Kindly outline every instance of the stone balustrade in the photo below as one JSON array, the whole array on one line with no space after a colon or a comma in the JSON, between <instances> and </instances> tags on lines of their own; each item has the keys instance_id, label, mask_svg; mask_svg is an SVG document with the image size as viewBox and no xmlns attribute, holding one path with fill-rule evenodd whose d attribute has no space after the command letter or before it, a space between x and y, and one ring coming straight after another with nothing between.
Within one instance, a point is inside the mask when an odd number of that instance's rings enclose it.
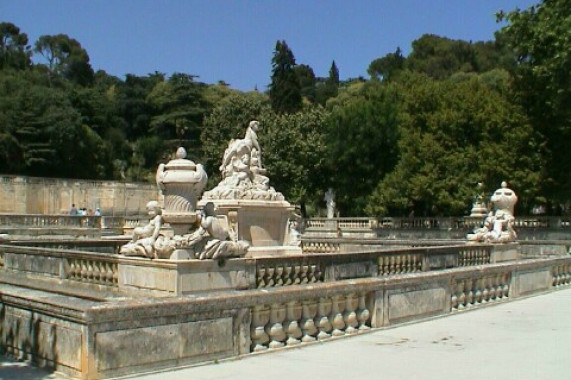
<instances>
[{"instance_id":1,"label":"stone balustrade","mask_svg":"<svg viewBox=\"0 0 571 380\"><path fill-rule=\"evenodd\" d=\"M305 253L341 253L341 246L340 242L332 241L305 240L302 240L301 245L302 251Z\"/></svg>"},{"instance_id":2,"label":"stone balustrade","mask_svg":"<svg viewBox=\"0 0 571 380\"><path fill-rule=\"evenodd\" d=\"M69 280L92 284L105 285L116 287L118 286L118 263L110 260L102 259L96 259L92 258L88 259L69 258L65 258L65 278Z\"/></svg>"},{"instance_id":3,"label":"stone balustrade","mask_svg":"<svg viewBox=\"0 0 571 380\"><path fill-rule=\"evenodd\" d=\"M466 230L481 226L483 218L459 217L382 217L378 219L374 218L310 218L305 221L305 226L307 230L336 230L339 228L343 230L356 229L418 229L422 230L427 229L457 229ZM514 224L516 229L536 228L553 229L567 229L571 228L571 216L562 217L540 216L516 216Z\"/></svg>"},{"instance_id":4,"label":"stone balustrade","mask_svg":"<svg viewBox=\"0 0 571 380\"><path fill-rule=\"evenodd\" d=\"M256 288L264 288L315 283L324 281L324 273L322 267L323 263L317 260L305 259L289 259L291 260L270 261L262 260L257 264L256 273Z\"/></svg>"},{"instance_id":5,"label":"stone balustrade","mask_svg":"<svg viewBox=\"0 0 571 380\"><path fill-rule=\"evenodd\" d=\"M553 267L552 272L553 280L552 284L554 287L558 287L571 284L571 264L561 264Z\"/></svg>"},{"instance_id":6,"label":"stone balustrade","mask_svg":"<svg viewBox=\"0 0 571 380\"><path fill-rule=\"evenodd\" d=\"M401 254L390 254L381 256L378 258L379 274L385 276L399 274L421 272L423 269L423 264L424 258L422 254L417 254L403 253Z\"/></svg>"},{"instance_id":7,"label":"stone balustrade","mask_svg":"<svg viewBox=\"0 0 571 380\"><path fill-rule=\"evenodd\" d=\"M251 326L250 330L251 346L251 351L256 352L301 344L354 334L370 329L370 322L371 312L366 304L367 294L363 293L343 293L311 299L294 299L284 303L278 303L255 305L251 310Z\"/></svg>"},{"instance_id":8,"label":"stone balustrade","mask_svg":"<svg viewBox=\"0 0 571 380\"><path fill-rule=\"evenodd\" d=\"M0 227L34 227L38 228L47 227L70 227L93 228L101 228L101 221L102 217L98 216L81 216L59 215L26 214L25 214L0 214Z\"/></svg>"},{"instance_id":9,"label":"stone balustrade","mask_svg":"<svg viewBox=\"0 0 571 380\"><path fill-rule=\"evenodd\" d=\"M451 284L451 305L452 311L456 311L477 306L483 304L507 299L509 296L509 285L511 281L509 272L499 272L492 275L488 274L463 278L454 279Z\"/></svg>"},{"instance_id":10,"label":"stone balustrade","mask_svg":"<svg viewBox=\"0 0 571 380\"><path fill-rule=\"evenodd\" d=\"M13 272L21 272L31 275L56 278L87 284L105 285L114 288L118 287L118 271L119 256L101 253L88 253L82 251L31 247L11 246L0 246L1 269Z\"/></svg>"},{"instance_id":11,"label":"stone balustrade","mask_svg":"<svg viewBox=\"0 0 571 380\"><path fill-rule=\"evenodd\" d=\"M4 275L0 284L0 303L3 311L0 316L1 343L6 352L18 357L31 359L38 363L43 360L72 376L87 379L111 378L168 367L183 366L256 352L326 341L331 338L349 336L371 328L385 327L463 311L553 290L571 284L571 257L543 258L482 265L475 267L459 267L427 272L407 272L410 265L401 265L400 273L392 275L268 287L203 293L190 297L130 297L128 293L114 292L118 296L74 297L74 284L86 281L93 283L110 282L108 266L88 262L91 257L81 252L70 253L51 250L52 259L65 258L69 269L63 273L72 274L78 279L66 289L66 295L46 293L39 279L22 294L22 282L11 283L15 276ZM38 273L36 267L44 265L39 258L49 252L31 248L0 246L6 260L3 273L16 272L15 262L26 263L34 260L36 266L22 266L28 282ZM223 268L242 262L260 261L267 268L280 273L282 284L292 280L273 258L261 260L243 259L227 260ZM149 264L155 270L175 264L160 260L118 259L118 272L126 264L134 266ZM329 259L335 270L323 269L332 272L348 268L346 273L353 273L351 258L335 260L328 254L319 259ZM213 270L217 263L197 263ZM196 268L179 268L182 273ZM96 262L113 263L106 258ZM23 256L21 260L14 260L15 255ZM271 274L274 282L281 280Z\"/></svg>"},{"instance_id":12,"label":"stone balustrade","mask_svg":"<svg viewBox=\"0 0 571 380\"><path fill-rule=\"evenodd\" d=\"M467 246L460 249L458 253L458 266L461 267L489 264L491 259L491 246Z\"/></svg>"}]
</instances>

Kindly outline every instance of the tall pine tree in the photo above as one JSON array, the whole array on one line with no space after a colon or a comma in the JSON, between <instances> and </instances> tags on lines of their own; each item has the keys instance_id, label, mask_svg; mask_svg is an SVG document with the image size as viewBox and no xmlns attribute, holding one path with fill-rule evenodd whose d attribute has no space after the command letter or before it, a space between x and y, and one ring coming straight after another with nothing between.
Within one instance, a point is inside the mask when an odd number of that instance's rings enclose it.
<instances>
[{"instance_id":1,"label":"tall pine tree","mask_svg":"<svg viewBox=\"0 0 571 380\"><path fill-rule=\"evenodd\" d=\"M285 41L277 41L276 46L272 60L272 70L271 83L269 87L269 95L272 107L275 112L279 114L289 113L293 113L301 109L302 105L301 87L297 76L295 70L296 65L294 56L292 52Z\"/></svg>"}]
</instances>

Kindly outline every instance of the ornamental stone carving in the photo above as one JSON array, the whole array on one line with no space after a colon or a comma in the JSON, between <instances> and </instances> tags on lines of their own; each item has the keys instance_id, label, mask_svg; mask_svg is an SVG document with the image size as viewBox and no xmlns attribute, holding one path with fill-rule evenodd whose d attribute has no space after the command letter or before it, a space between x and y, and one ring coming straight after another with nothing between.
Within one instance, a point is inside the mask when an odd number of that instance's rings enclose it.
<instances>
[{"instance_id":1,"label":"ornamental stone carving","mask_svg":"<svg viewBox=\"0 0 571 380\"><path fill-rule=\"evenodd\" d=\"M163 217L165 221L170 224L176 234L180 234L187 233L192 224L196 221L196 212L197 201L202 193L207 181L207 175L202 165L186 159L187 153L183 147L179 147L176 153L176 158L170 161L166 164L160 164L156 174L156 182L159 189L164 196L164 204Z\"/></svg>"},{"instance_id":2,"label":"ornamental stone carving","mask_svg":"<svg viewBox=\"0 0 571 380\"><path fill-rule=\"evenodd\" d=\"M514 191L508 188L505 180L499 189L497 189L491 197L490 200L495 209L489 213L483 222L483 226L477 229L471 234L467 234L467 241L478 242L504 243L513 241L518 237L513 227L515 219L513 214L515 205L518 199Z\"/></svg>"},{"instance_id":3,"label":"ornamental stone carving","mask_svg":"<svg viewBox=\"0 0 571 380\"><path fill-rule=\"evenodd\" d=\"M252 200L284 201L284 196L269 185L269 180L266 169L263 168L262 161L262 151L259 144L257 134L260 128L258 121L251 121L248 126L245 135L244 139L234 139L230 141L227 149L225 150L222 162L219 168L222 178L221 182L213 189L204 193L203 200L237 200L241 199Z\"/></svg>"}]
</instances>

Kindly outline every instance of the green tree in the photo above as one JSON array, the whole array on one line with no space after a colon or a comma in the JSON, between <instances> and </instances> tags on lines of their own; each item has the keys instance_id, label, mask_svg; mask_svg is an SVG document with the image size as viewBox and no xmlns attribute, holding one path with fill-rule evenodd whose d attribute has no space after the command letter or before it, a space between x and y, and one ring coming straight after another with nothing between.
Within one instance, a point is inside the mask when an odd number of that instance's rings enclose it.
<instances>
[{"instance_id":1,"label":"green tree","mask_svg":"<svg viewBox=\"0 0 571 380\"><path fill-rule=\"evenodd\" d=\"M36 41L34 51L38 53L46 59L49 72L50 83L56 78L62 78L83 86L92 85L94 78L94 72L89 62L89 56L86 50L82 48L78 41L64 34L56 35L43 35Z\"/></svg>"},{"instance_id":2,"label":"green tree","mask_svg":"<svg viewBox=\"0 0 571 380\"><path fill-rule=\"evenodd\" d=\"M337 206L343 215L352 216L362 215L369 195L384 176L393 169L396 162L397 153L396 146L398 138L398 109L399 105L398 94L393 85L385 85L378 82L372 82L360 87L360 91L348 98L333 109L328 121L328 136L327 140L328 154L329 182L325 188L331 187L335 190Z\"/></svg>"},{"instance_id":3,"label":"green tree","mask_svg":"<svg viewBox=\"0 0 571 380\"><path fill-rule=\"evenodd\" d=\"M489 87L477 76L469 77L462 81L457 80L435 81L418 74L409 74L402 79L403 109L401 116L401 137L398 144L400 155L395 169L381 181L368 201L367 212L374 215L406 215L413 209L417 215L464 215L468 212L477 182L483 182L489 191L493 191L504 180L508 180L520 198L519 207L525 209L538 198L541 162L538 152L538 142L528 119L521 108L511 103L509 98Z\"/></svg>"},{"instance_id":4,"label":"green tree","mask_svg":"<svg viewBox=\"0 0 571 380\"><path fill-rule=\"evenodd\" d=\"M293 54L285 41L277 41L272 60L272 68L271 83L269 87L269 93L272 109L279 114L296 112L301 109L302 105L301 87L295 71L296 62Z\"/></svg>"},{"instance_id":5,"label":"green tree","mask_svg":"<svg viewBox=\"0 0 571 380\"><path fill-rule=\"evenodd\" d=\"M195 76L179 73L175 73L165 82L158 82L148 96L147 101L153 109L153 114L150 125L150 130L160 136L167 139L176 139L180 140L187 139L198 142L200 135L200 129L207 106L203 93L205 85L194 81Z\"/></svg>"},{"instance_id":6,"label":"green tree","mask_svg":"<svg viewBox=\"0 0 571 380\"><path fill-rule=\"evenodd\" d=\"M312 68L307 65L302 64L295 66L294 70L300 84L300 89L302 97L306 99L311 103L315 103L316 99L316 77Z\"/></svg>"},{"instance_id":7,"label":"green tree","mask_svg":"<svg viewBox=\"0 0 571 380\"><path fill-rule=\"evenodd\" d=\"M319 81L316 91L317 95L317 102L322 105L325 105L328 100L337 96L338 94L340 82L339 77L339 71L335 62L336 61L332 61L328 77L324 80Z\"/></svg>"},{"instance_id":8,"label":"green tree","mask_svg":"<svg viewBox=\"0 0 571 380\"><path fill-rule=\"evenodd\" d=\"M387 80L391 80L397 73L403 69L405 61L405 57L403 57L400 47L398 47L394 53L390 53L381 58L376 59L371 62L367 70L368 74L374 79Z\"/></svg>"},{"instance_id":9,"label":"green tree","mask_svg":"<svg viewBox=\"0 0 571 380\"><path fill-rule=\"evenodd\" d=\"M157 83L164 82L166 76L162 73L157 72L144 76L138 76L131 74L127 74L124 82L117 85L115 96L119 112L125 123L125 135L128 136L129 140L134 141L148 134L153 113L151 105L147 102L147 98Z\"/></svg>"},{"instance_id":10,"label":"green tree","mask_svg":"<svg viewBox=\"0 0 571 380\"><path fill-rule=\"evenodd\" d=\"M526 10L518 10L508 13L500 13L497 19L507 21L508 25L501 30L499 36L516 52L517 64L513 70L514 81L518 99L531 118L535 127L545 141L544 157L547 163L542 181L545 194L556 202L565 202L571 200L571 177L569 170L571 166L571 152L568 145L571 138L571 0L544 0Z\"/></svg>"},{"instance_id":11,"label":"green tree","mask_svg":"<svg viewBox=\"0 0 571 380\"><path fill-rule=\"evenodd\" d=\"M21 33L19 28L12 23L2 22L0 25L0 70L10 68L20 70L30 67L31 63L31 49L28 45L28 38L25 33Z\"/></svg>"},{"instance_id":12,"label":"green tree","mask_svg":"<svg viewBox=\"0 0 571 380\"><path fill-rule=\"evenodd\" d=\"M300 112L274 116L268 113L260 121L262 128L259 138L262 149L264 166L268 171L271 186L284 195L288 201L301 205L304 214L308 203L314 208L320 205L324 186L327 181L326 123L328 114L322 107L309 107Z\"/></svg>"}]
</instances>

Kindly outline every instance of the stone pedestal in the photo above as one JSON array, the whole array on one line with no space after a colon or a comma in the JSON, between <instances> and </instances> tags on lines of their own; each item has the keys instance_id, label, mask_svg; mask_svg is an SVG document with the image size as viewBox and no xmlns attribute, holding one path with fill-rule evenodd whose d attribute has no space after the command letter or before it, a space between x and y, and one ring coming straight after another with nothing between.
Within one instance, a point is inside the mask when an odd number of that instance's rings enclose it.
<instances>
[{"instance_id":1,"label":"stone pedestal","mask_svg":"<svg viewBox=\"0 0 571 380\"><path fill-rule=\"evenodd\" d=\"M251 246L247 257L272 255L297 254L301 253L300 247L288 246L288 221L294 210L290 203L286 201L248 200L234 200L230 199L220 200L202 200L197 205L202 208L207 201L215 204L217 215L226 215L229 223L229 228L235 232L238 240L244 240L250 242Z\"/></svg>"}]
</instances>

